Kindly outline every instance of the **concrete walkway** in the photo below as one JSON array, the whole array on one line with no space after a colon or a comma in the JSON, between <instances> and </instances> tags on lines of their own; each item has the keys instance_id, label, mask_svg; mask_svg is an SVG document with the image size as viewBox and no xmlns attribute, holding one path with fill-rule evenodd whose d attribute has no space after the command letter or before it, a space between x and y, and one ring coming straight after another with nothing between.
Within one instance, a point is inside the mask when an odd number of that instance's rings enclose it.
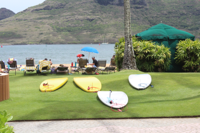
<instances>
[{"instance_id":1,"label":"concrete walkway","mask_svg":"<svg viewBox=\"0 0 200 133\"><path fill-rule=\"evenodd\" d=\"M52 121L42 121L22 122L8 122L7 124L14 127L14 129L15 133L200 133L200 118L164 118L160 119L123 119L101 120L74 120Z\"/></svg>"}]
</instances>

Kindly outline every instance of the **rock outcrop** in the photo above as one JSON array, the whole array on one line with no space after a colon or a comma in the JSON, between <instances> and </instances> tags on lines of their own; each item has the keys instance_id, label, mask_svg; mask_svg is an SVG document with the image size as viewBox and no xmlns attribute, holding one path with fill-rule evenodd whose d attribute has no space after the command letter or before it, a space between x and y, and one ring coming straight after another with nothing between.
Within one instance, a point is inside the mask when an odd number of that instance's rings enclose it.
<instances>
[{"instance_id":1,"label":"rock outcrop","mask_svg":"<svg viewBox=\"0 0 200 133\"><path fill-rule=\"evenodd\" d=\"M10 17L14 15L16 14L14 12L10 10L5 8L1 8L0 11L0 20Z\"/></svg>"}]
</instances>

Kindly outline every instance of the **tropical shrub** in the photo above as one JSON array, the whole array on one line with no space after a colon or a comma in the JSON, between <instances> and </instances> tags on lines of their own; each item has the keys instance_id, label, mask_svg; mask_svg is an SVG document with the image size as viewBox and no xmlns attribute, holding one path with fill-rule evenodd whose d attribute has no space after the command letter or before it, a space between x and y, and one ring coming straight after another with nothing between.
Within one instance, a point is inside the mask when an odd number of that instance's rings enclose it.
<instances>
[{"instance_id":1,"label":"tropical shrub","mask_svg":"<svg viewBox=\"0 0 200 133\"><path fill-rule=\"evenodd\" d=\"M183 69L184 71L193 72L199 72L200 70L200 41L198 40L193 41L189 39L185 39L187 40L181 41L179 42L176 47L175 57L176 63L182 64L183 65Z\"/></svg>"},{"instance_id":2,"label":"tropical shrub","mask_svg":"<svg viewBox=\"0 0 200 133\"><path fill-rule=\"evenodd\" d=\"M5 123L9 121L14 117L9 114L4 110L5 111L0 111L0 133L14 133L13 128L13 127L6 124Z\"/></svg>"},{"instance_id":3,"label":"tropical shrub","mask_svg":"<svg viewBox=\"0 0 200 133\"><path fill-rule=\"evenodd\" d=\"M171 61L171 53L169 49L163 45L160 46L150 41L138 41L137 38L134 37L132 38L134 51L136 58L136 63L139 70L143 71L147 71L151 72L156 71L165 71L169 68ZM115 43L115 59L118 70L120 70L122 67L123 60L124 54L125 41L124 38L120 38L119 40L120 41Z\"/></svg>"},{"instance_id":4,"label":"tropical shrub","mask_svg":"<svg viewBox=\"0 0 200 133\"><path fill-rule=\"evenodd\" d=\"M171 61L171 53L168 47L166 47L163 45L160 46L150 41L135 41L134 43L133 41L133 46L136 57L136 61L138 69L142 71L154 72L159 71L165 71L169 68Z\"/></svg>"},{"instance_id":5,"label":"tropical shrub","mask_svg":"<svg viewBox=\"0 0 200 133\"><path fill-rule=\"evenodd\" d=\"M115 45L115 61L117 68L118 72L122 67L122 66L124 54L125 41L124 37L123 37L119 39L119 42L116 42Z\"/></svg>"}]
</instances>

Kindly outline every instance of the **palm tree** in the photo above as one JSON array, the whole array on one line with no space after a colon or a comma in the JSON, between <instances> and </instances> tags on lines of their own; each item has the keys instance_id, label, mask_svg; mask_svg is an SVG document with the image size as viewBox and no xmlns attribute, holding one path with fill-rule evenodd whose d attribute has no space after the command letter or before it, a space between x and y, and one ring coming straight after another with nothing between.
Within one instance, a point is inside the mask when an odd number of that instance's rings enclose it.
<instances>
[{"instance_id":1,"label":"palm tree","mask_svg":"<svg viewBox=\"0 0 200 133\"><path fill-rule=\"evenodd\" d=\"M131 19L130 4L130 0L124 0L124 30L125 46L124 53L123 64L122 68L125 69L137 69L136 61L134 52L132 44L131 27Z\"/></svg>"}]
</instances>

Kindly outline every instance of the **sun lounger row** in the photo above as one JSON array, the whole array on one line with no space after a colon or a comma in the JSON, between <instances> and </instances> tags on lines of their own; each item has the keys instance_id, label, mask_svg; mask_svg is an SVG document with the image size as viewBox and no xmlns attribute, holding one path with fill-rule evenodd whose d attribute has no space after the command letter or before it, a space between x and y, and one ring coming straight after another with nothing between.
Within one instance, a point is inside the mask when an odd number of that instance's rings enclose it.
<instances>
[{"instance_id":1,"label":"sun lounger row","mask_svg":"<svg viewBox=\"0 0 200 133\"><path fill-rule=\"evenodd\" d=\"M98 65L97 67L87 66L88 62L88 60L86 59L80 59L78 65L73 67L70 67L70 71L69 68L66 66L60 66L52 68L51 66L51 62L46 60L40 60L38 65L36 67L35 63L34 58L26 58L26 66L19 69L22 71L24 71L24 75L26 75L27 72L32 72L36 71L36 73L40 73L49 72L54 73L52 72L59 73L60 73L78 72L78 74L80 70L83 74L91 74L101 72L103 73L105 70L107 73L113 71L115 72L115 63L113 59L111 59L111 62L109 66L106 66L106 60L98 60ZM15 74L16 76L17 65L17 61L13 59L12 61L8 61L8 68L6 69L4 61L0 61L1 69L0 69L1 71L4 70L8 72L8 74L10 70L15 70Z\"/></svg>"},{"instance_id":2,"label":"sun lounger row","mask_svg":"<svg viewBox=\"0 0 200 133\"><path fill-rule=\"evenodd\" d=\"M101 72L103 73L105 70L107 73L113 71L115 72L115 69L116 67L114 59L111 59L111 62L109 66L106 66L106 60L98 60L98 65L97 67L87 66L88 62L88 60L86 59L80 59L79 61L79 65L78 67L74 66L76 67L72 67L72 71L77 72L82 71L82 73L89 74Z\"/></svg>"},{"instance_id":3,"label":"sun lounger row","mask_svg":"<svg viewBox=\"0 0 200 133\"><path fill-rule=\"evenodd\" d=\"M13 58L9 58L7 62L7 70L5 66L6 66L4 61L0 61L0 66L1 64L0 68L1 68L0 72L8 72L8 74L10 70L15 70L15 74L16 76L17 64L17 60L16 60Z\"/></svg>"}]
</instances>

